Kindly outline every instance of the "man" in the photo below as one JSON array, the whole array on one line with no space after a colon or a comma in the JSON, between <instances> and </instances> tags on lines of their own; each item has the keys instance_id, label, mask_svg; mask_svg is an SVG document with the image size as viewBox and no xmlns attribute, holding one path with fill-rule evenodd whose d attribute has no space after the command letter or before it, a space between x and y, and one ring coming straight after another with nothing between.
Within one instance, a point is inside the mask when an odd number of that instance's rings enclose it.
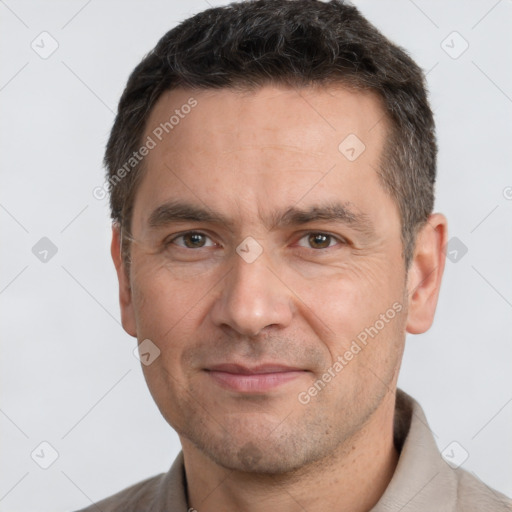
<instances>
[{"instance_id":1,"label":"man","mask_svg":"<svg viewBox=\"0 0 512 512\"><path fill-rule=\"evenodd\" d=\"M107 511L245 511L276 510L396 511L510 510L510 501L461 469L452 469L441 457L419 404L396 387L406 333L424 333L432 324L444 266L447 223L442 215L432 213L436 164L434 125L421 70L406 54L383 37L354 7L335 1L325 3L312 0L263 0L210 9L189 19L165 35L132 74L124 91L106 152L113 221L112 255L118 275L123 328L138 340L145 378L162 415L178 433L183 449L168 473L151 478L87 509Z\"/></svg>"}]
</instances>

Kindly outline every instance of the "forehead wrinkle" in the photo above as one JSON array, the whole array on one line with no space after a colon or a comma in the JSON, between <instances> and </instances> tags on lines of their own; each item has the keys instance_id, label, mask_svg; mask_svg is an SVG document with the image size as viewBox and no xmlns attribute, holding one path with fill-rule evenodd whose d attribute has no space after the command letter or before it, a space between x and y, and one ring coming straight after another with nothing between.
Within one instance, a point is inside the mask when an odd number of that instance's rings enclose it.
<instances>
[{"instance_id":1,"label":"forehead wrinkle","mask_svg":"<svg viewBox=\"0 0 512 512\"><path fill-rule=\"evenodd\" d=\"M251 145L248 144L244 145L238 145L238 147L231 149L226 149L222 150L222 154L229 154L234 153L245 150L255 150L259 151L263 149L267 149L278 150L288 152L292 152L302 154L320 155L325 154L330 154L324 151L316 151L312 149L303 149L299 147L293 145L281 144L267 144L261 145L257 144Z\"/></svg>"}]
</instances>

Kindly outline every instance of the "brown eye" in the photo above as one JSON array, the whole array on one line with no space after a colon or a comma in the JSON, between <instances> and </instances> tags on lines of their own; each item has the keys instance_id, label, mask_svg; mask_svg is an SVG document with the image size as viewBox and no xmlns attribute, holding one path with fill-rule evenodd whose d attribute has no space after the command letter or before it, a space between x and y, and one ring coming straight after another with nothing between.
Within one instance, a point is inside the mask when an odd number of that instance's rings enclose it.
<instances>
[{"instance_id":1,"label":"brown eye","mask_svg":"<svg viewBox=\"0 0 512 512\"><path fill-rule=\"evenodd\" d=\"M189 232L176 237L170 242L181 247L192 249L196 249L215 245L213 241L206 235L202 233L198 232Z\"/></svg>"},{"instance_id":2,"label":"brown eye","mask_svg":"<svg viewBox=\"0 0 512 512\"><path fill-rule=\"evenodd\" d=\"M192 248L203 247L205 243L205 236L199 233L191 233L183 236L184 243L187 247Z\"/></svg>"},{"instance_id":3,"label":"brown eye","mask_svg":"<svg viewBox=\"0 0 512 512\"><path fill-rule=\"evenodd\" d=\"M309 249L313 249L317 250L326 249L332 248L336 246L343 246L347 244L346 240L342 238L323 232L311 232L306 234L298 241L298 245L304 248Z\"/></svg>"},{"instance_id":4,"label":"brown eye","mask_svg":"<svg viewBox=\"0 0 512 512\"><path fill-rule=\"evenodd\" d=\"M329 247L333 238L332 236L321 233L315 233L308 235L308 242L311 248L316 249L323 249Z\"/></svg>"}]
</instances>

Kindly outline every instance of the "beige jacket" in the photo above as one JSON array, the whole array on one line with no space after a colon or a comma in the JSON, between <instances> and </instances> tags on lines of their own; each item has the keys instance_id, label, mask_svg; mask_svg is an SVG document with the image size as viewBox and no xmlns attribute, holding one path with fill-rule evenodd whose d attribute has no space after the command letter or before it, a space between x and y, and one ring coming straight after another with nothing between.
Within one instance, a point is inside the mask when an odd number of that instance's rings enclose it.
<instances>
[{"instance_id":1,"label":"beige jacket","mask_svg":"<svg viewBox=\"0 0 512 512\"><path fill-rule=\"evenodd\" d=\"M395 444L400 453L399 461L393 477L380 500L370 512L497 512L512 511L512 501L500 493L487 486L474 476L460 468L454 469L442 458L422 410L417 402L401 390L398 389L395 416ZM169 471L136 484L79 512L187 512L188 508L185 491L185 473L181 451ZM449 448L447 455L455 455Z\"/></svg>"}]
</instances>

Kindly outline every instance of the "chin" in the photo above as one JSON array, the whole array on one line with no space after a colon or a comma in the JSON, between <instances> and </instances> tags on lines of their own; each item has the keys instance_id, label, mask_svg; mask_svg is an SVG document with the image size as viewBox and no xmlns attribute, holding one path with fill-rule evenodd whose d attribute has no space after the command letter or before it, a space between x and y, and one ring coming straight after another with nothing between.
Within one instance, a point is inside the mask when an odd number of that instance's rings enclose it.
<instances>
[{"instance_id":1,"label":"chin","mask_svg":"<svg viewBox=\"0 0 512 512\"><path fill-rule=\"evenodd\" d=\"M229 470L239 471L237 472L265 475L275 475L293 472L304 465L303 457L297 451L294 447L278 445L269 442L265 440L250 440L243 443L239 446L231 445L228 449L214 450L207 454L215 463Z\"/></svg>"},{"instance_id":2,"label":"chin","mask_svg":"<svg viewBox=\"0 0 512 512\"><path fill-rule=\"evenodd\" d=\"M276 475L295 472L329 455L334 449L332 438L304 432L297 428L279 430L279 423L255 421L249 424L249 417L245 423L235 425L235 421L230 425L224 423L224 427L213 430L190 430L184 434L202 453L216 464L228 470L255 475Z\"/></svg>"}]
</instances>

